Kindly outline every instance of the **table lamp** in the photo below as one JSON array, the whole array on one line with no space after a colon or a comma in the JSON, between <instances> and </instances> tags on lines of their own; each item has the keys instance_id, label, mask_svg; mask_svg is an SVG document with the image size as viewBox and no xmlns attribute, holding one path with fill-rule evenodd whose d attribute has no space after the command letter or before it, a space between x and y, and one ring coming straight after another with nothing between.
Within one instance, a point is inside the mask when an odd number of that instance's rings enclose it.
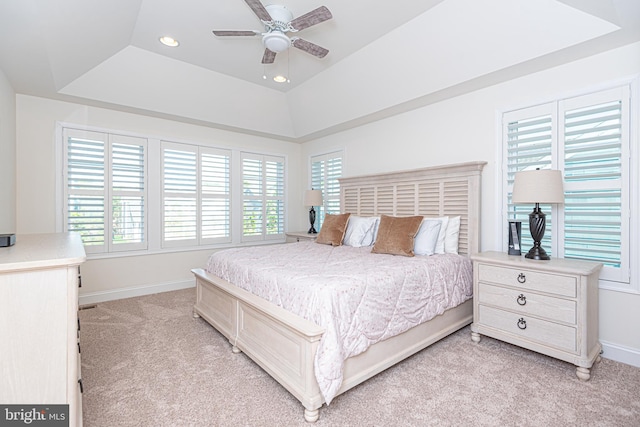
<instances>
[{"instance_id":1,"label":"table lamp","mask_svg":"<svg viewBox=\"0 0 640 427\"><path fill-rule=\"evenodd\" d=\"M541 241L544 236L546 223L546 216L540 209L540 203L551 203L560 204L564 203L564 194L562 173L558 170L547 170L535 169L537 170L521 171L516 173L513 186L512 197L513 204L535 203L534 209L529 215L529 226L534 245L524 257L536 260L550 260L549 256L541 246Z\"/></svg>"},{"instance_id":2,"label":"table lamp","mask_svg":"<svg viewBox=\"0 0 640 427\"><path fill-rule=\"evenodd\" d=\"M304 206L310 206L309 217L310 224L311 226L307 234L318 234L314 226L316 218L316 213L313 206L322 206L323 203L322 192L321 190L315 190L306 190L304 196Z\"/></svg>"}]
</instances>

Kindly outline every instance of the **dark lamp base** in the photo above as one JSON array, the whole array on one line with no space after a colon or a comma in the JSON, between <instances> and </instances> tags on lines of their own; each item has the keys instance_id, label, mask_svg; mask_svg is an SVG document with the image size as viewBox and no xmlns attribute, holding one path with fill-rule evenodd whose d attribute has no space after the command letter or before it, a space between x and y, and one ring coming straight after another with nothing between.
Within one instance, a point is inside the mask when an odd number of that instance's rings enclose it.
<instances>
[{"instance_id":1,"label":"dark lamp base","mask_svg":"<svg viewBox=\"0 0 640 427\"><path fill-rule=\"evenodd\" d=\"M535 246L531 248L527 254L525 254L525 258L537 260L548 260L551 258L550 257L542 247L538 246Z\"/></svg>"},{"instance_id":2,"label":"dark lamp base","mask_svg":"<svg viewBox=\"0 0 640 427\"><path fill-rule=\"evenodd\" d=\"M534 245L525 256L525 258L536 260L549 260L550 256L546 252L541 246L541 242L544 236L546 225L546 215L540 210L539 203L536 203L533 211L529 215L529 226Z\"/></svg>"},{"instance_id":3,"label":"dark lamp base","mask_svg":"<svg viewBox=\"0 0 640 427\"><path fill-rule=\"evenodd\" d=\"M310 228L308 232L308 234L317 234L317 232L314 226L315 224L316 217L316 213L313 206L310 208L309 215L309 219L311 227Z\"/></svg>"}]
</instances>

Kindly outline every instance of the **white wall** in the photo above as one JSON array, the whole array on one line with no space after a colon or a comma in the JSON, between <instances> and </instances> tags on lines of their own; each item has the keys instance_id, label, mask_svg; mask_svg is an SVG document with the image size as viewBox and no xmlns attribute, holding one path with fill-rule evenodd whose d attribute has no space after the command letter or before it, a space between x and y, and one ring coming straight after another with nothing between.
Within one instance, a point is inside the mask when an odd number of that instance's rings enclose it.
<instances>
[{"instance_id":1,"label":"white wall","mask_svg":"<svg viewBox=\"0 0 640 427\"><path fill-rule=\"evenodd\" d=\"M482 176L482 215L481 250L502 250L499 228L503 226L500 213L501 205L497 181L501 170L497 164L500 136L499 117L502 110L524 107L551 100L558 97L574 95L586 90L597 90L610 83L640 74L640 43L631 45L444 101L406 113L306 143L303 147L303 159L330 148L345 148L344 176L350 176L477 160L488 161ZM615 358L631 357L640 367L640 334L636 331L640 322L640 295L600 290L600 337L608 351L604 357L610 357L618 350L624 355ZM636 134L634 148L639 143Z\"/></svg>"},{"instance_id":2,"label":"white wall","mask_svg":"<svg viewBox=\"0 0 640 427\"><path fill-rule=\"evenodd\" d=\"M56 225L55 174L56 144L56 123L61 122L131 133L177 141L207 143L217 146L246 149L285 155L287 159L289 181L287 194L288 216L293 218L304 217L304 209L301 205L303 187L296 178L300 176L300 144L264 138L122 112L24 95L16 95L17 148L17 234L56 232ZM187 286L193 283L190 268L203 267L212 250L203 250L128 257L93 259L82 266L83 287L80 292L82 303Z\"/></svg>"},{"instance_id":3,"label":"white wall","mask_svg":"<svg viewBox=\"0 0 640 427\"><path fill-rule=\"evenodd\" d=\"M0 69L0 234L7 234L14 233L16 229L15 220L16 193L15 182L16 132L16 119L15 94L4 73Z\"/></svg>"}]
</instances>

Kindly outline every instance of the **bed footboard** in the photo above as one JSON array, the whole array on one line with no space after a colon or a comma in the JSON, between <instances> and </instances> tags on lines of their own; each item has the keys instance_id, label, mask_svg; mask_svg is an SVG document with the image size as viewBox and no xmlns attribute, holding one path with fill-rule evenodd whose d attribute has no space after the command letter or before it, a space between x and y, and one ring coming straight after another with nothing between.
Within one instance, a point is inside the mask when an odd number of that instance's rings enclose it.
<instances>
[{"instance_id":1,"label":"bed footboard","mask_svg":"<svg viewBox=\"0 0 640 427\"><path fill-rule=\"evenodd\" d=\"M196 279L197 299L194 308L194 316L203 318L228 339L234 352L242 351L260 366L303 404L305 421L314 422L319 418L319 410L324 401L314 374L314 360L321 336L325 332L322 328L200 269L193 269ZM338 393L343 393L391 366L471 323L472 319L472 299L427 322L417 326L399 335L373 345L366 352L345 361L343 384Z\"/></svg>"},{"instance_id":2,"label":"bed footboard","mask_svg":"<svg viewBox=\"0 0 640 427\"><path fill-rule=\"evenodd\" d=\"M229 283L200 269L195 270L197 295L193 316L200 316L213 326L229 340L235 351L242 351L283 386L303 404L305 420L312 422L317 420L323 401L314 373L314 356L324 329Z\"/></svg>"}]
</instances>

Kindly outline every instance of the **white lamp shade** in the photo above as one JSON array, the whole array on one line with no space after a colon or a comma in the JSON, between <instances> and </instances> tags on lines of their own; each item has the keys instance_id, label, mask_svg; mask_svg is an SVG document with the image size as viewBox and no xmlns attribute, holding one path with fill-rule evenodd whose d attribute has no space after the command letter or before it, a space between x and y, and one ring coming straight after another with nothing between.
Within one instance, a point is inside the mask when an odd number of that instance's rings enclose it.
<instances>
[{"instance_id":1,"label":"white lamp shade","mask_svg":"<svg viewBox=\"0 0 640 427\"><path fill-rule=\"evenodd\" d=\"M551 203L560 204L564 203L564 194L562 173L558 170L539 170L533 170L517 172L515 175L512 194L512 202L516 204L521 203Z\"/></svg>"},{"instance_id":2,"label":"white lamp shade","mask_svg":"<svg viewBox=\"0 0 640 427\"><path fill-rule=\"evenodd\" d=\"M320 190L306 190L304 196L304 205L307 206L320 206L323 204L322 191Z\"/></svg>"}]
</instances>

